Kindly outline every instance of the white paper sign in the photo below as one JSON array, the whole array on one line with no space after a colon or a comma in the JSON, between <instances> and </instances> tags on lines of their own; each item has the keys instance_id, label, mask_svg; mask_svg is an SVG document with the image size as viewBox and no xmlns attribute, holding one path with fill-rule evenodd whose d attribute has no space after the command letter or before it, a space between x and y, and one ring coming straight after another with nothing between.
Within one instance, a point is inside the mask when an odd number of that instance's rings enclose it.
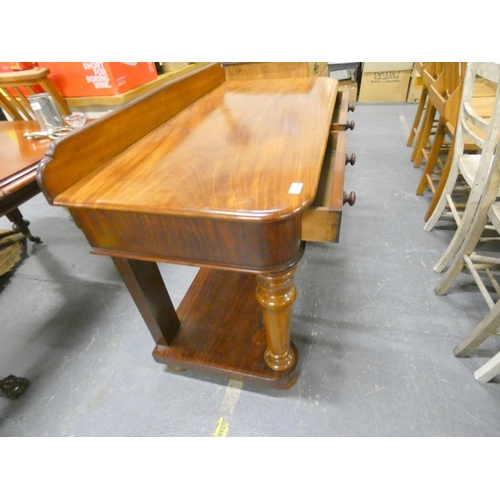
<instances>
[{"instance_id":1,"label":"white paper sign","mask_svg":"<svg viewBox=\"0 0 500 500\"><path fill-rule=\"evenodd\" d=\"M289 190L289 194L300 194L301 191L303 186L303 183L292 183Z\"/></svg>"}]
</instances>

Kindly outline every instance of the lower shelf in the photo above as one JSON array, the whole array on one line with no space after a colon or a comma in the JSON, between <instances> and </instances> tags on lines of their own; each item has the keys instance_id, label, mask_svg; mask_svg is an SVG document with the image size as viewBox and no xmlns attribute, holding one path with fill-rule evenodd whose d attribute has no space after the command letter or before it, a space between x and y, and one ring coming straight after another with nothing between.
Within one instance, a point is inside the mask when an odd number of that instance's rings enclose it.
<instances>
[{"instance_id":1,"label":"lower shelf","mask_svg":"<svg viewBox=\"0 0 500 500\"><path fill-rule=\"evenodd\" d=\"M277 372L269 368L264 361L264 352L267 345L261 317L261 309L255 297L256 277L251 274L201 268L177 311L182 326L170 346L158 344L152 354L157 362L166 364L172 370L186 369L219 375L227 378L284 389L293 385L297 378L297 361L292 368L282 372ZM297 349L292 345L298 361Z\"/></svg>"}]
</instances>

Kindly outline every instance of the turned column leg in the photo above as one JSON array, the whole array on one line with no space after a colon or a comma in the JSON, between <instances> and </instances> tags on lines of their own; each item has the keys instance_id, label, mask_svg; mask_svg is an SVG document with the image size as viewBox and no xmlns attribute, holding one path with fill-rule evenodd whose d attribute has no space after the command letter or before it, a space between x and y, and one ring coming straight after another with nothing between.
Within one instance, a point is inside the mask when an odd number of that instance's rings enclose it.
<instances>
[{"instance_id":1,"label":"turned column leg","mask_svg":"<svg viewBox=\"0 0 500 500\"><path fill-rule=\"evenodd\" d=\"M266 364L275 371L284 371L292 367L296 361L294 352L290 345L290 330L292 305L296 297L296 290L293 281L293 277L296 270L296 265L288 270L278 273L258 275L257 280L258 287L256 294L257 299L262 308L267 342L267 348L264 355Z\"/></svg>"}]
</instances>

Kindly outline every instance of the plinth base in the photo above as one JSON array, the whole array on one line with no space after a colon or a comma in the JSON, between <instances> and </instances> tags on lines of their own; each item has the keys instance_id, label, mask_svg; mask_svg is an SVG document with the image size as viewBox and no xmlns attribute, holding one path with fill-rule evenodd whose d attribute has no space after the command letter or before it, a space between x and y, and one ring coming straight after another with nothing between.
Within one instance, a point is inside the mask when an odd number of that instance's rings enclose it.
<instances>
[{"instance_id":1,"label":"plinth base","mask_svg":"<svg viewBox=\"0 0 500 500\"><path fill-rule=\"evenodd\" d=\"M264 353L267 346L264 327L262 321L261 308L256 299L255 294L257 286L255 276L251 274L201 268L177 311L182 326L169 346L159 343L153 352L153 357L157 362L166 364L173 370L186 369L219 375L228 378L283 389L291 387L297 379L297 368L298 354L294 345L290 344L295 353L295 364L284 372L277 372L268 367L264 360Z\"/></svg>"}]
</instances>

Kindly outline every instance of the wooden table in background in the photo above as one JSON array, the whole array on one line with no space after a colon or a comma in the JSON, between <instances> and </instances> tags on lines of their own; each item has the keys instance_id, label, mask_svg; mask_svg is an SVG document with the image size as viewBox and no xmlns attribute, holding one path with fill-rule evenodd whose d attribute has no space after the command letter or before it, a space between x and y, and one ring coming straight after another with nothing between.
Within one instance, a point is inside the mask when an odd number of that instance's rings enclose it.
<instances>
[{"instance_id":1,"label":"wooden table in background","mask_svg":"<svg viewBox=\"0 0 500 500\"><path fill-rule=\"evenodd\" d=\"M39 130L38 122L14 121L0 121L0 216L6 215L13 224L15 232L21 232L33 241L40 242L41 240L31 234L28 228L30 222L24 219L18 207L41 192L36 180L36 172L38 163L43 157L50 141L46 140L40 141L31 141L24 138L24 133ZM15 400L23 394L29 384L28 379L10 375L0 380L0 396ZM5 232L3 236L10 234Z\"/></svg>"},{"instance_id":2,"label":"wooden table in background","mask_svg":"<svg viewBox=\"0 0 500 500\"><path fill-rule=\"evenodd\" d=\"M33 241L40 242L39 238L32 236L28 228L29 222L24 219L18 207L39 193L40 189L36 181L36 172L39 161L43 158L50 140L28 140L24 138L24 133L39 130L38 122L16 121L0 121L0 216L6 215L14 224L15 228L24 234Z\"/></svg>"},{"instance_id":3,"label":"wooden table in background","mask_svg":"<svg viewBox=\"0 0 500 500\"><path fill-rule=\"evenodd\" d=\"M354 203L354 193L348 195L343 191L345 163L354 161L346 152L348 95L337 93L338 83L331 78L297 78L250 81L227 81L221 64L212 64L130 103L51 145L38 170L38 180L49 202L69 208L96 254L111 256L155 341L154 358L174 370L192 369L279 388L291 387L297 377L298 352L290 338L291 311L296 295L293 276L305 249L305 241L338 241L343 203ZM166 262L197 266L201 268L178 309L174 308L155 262Z\"/></svg>"}]
</instances>

